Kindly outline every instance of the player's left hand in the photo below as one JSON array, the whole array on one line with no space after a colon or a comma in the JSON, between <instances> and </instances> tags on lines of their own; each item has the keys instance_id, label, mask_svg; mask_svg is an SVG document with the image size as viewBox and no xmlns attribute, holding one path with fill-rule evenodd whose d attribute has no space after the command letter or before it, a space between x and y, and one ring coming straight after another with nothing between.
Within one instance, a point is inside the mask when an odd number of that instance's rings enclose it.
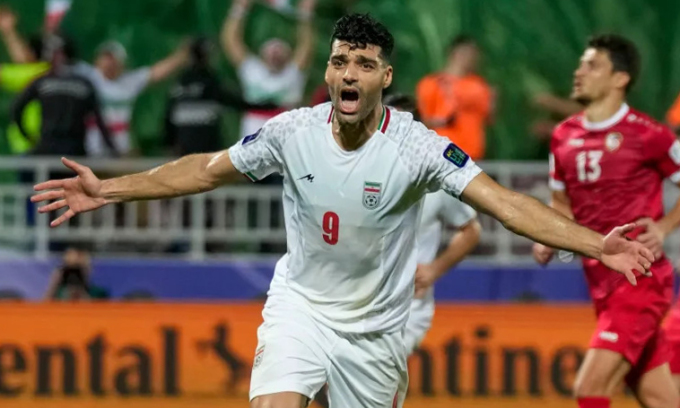
<instances>
[{"instance_id":1,"label":"player's left hand","mask_svg":"<svg viewBox=\"0 0 680 408\"><path fill-rule=\"evenodd\" d=\"M424 297L428 290L434 283L438 274L436 269L430 264L418 264L415 277L415 298L420 299Z\"/></svg>"},{"instance_id":2,"label":"player's left hand","mask_svg":"<svg viewBox=\"0 0 680 408\"><path fill-rule=\"evenodd\" d=\"M650 268L655 258L652 252L639 242L628 239L626 235L636 228L637 224L628 224L613 229L603 240L603 245L601 261L608 267L620 273L624 274L631 284L636 285L635 271L647 276L651 276Z\"/></svg>"},{"instance_id":3,"label":"player's left hand","mask_svg":"<svg viewBox=\"0 0 680 408\"><path fill-rule=\"evenodd\" d=\"M663 245L666 234L652 218L644 218L636 221L636 225L645 227L645 231L637 237L637 241L641 243L652 252L657 259L663 255Z\"/></svg>"}]
</instances>

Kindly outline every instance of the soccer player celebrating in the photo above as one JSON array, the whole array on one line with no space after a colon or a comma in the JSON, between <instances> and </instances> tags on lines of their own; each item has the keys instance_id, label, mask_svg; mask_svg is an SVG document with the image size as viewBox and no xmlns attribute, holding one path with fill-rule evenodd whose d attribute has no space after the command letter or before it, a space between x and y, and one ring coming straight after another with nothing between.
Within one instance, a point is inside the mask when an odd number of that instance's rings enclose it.
<instances>
[{"instance_id":1,"label":"soccer player celebrating","mask_svg":"<svg viewBox=\"0 0 680 408\"><path fill-rule=\"evenodd\" d=\"M583 263L598 321L588 352L576 378L574 390L580 408L608 408L611 396L624 379L644 407L677 408L680 400L671 380L668 345L660 324L670 306L672 294L672 265L663 255L663 238L680 222L680 204L664 217L662 203L662 182L666 177L676 183L680 182L680 144L670 130L643 113L631 109L626 103L626 95L638 76L640 63L638 53L633 43L619 36L603 35L590 40L574 75L573 98L585 106L585 112L571 117L556 127L551 143L550 180L553 207L581 224L605 235L621 222L636 222L640 226L627 235L645 245L655 254L656 260L652 267L652 277L642 278L637 287L632 287L611 272L607 265L589 257L584 258ZM553 248L537 243L534 248L535 259L542 264L548 263L554 253Z\"/></svg>"},{"instance_id":2,"label":"soccer player celebrating","mask_svg":"<svg viewBox=\"0 0 680 408\"><path fill-rule=\"evenodd\" d=\"M288 251L278 263L263 313L253 367L250 392L251 408L302 408L326 382L332 407L401 407L407 386L406 357L402 334L413 295L417 257L414 243L422 196L440 189L501 221L505 227L551 247L563 248L594 258L636 283L635 270L647 275L654 257L643 245L625 238L635 225L620 226L606 236L579 225L536 200L501 187L490 178L458 147L412 119L410 114L390 110L381 103L382 91L392 83L393 67L389 64L394 40L388 29L367 15L350 14L335 24L325 78L333 102L286 112L268 121L261 129L223 152L191 155L146 172L100 181L89 168L64 158L64 164L76 172L77 177L40 183L33 201L56 200L40 208L42 212L68 209L50 224L57 226L77 214L117 202L166 198L209 191L243 176L258 180L276 171L283 174Z\"/></svg>"}]
</instances>

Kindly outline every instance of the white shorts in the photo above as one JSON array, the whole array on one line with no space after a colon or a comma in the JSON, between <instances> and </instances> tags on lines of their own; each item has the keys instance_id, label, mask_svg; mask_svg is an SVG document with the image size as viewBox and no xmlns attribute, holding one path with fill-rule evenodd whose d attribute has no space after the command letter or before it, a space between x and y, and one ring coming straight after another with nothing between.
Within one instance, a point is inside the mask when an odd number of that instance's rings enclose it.
<instances>
[{"instance_id":1,"label":"white shorts","mask_svg":"<svg viewBox=\"0 0 680 408\"><path fill-rule=\"evenodd\" d=\"M434 299L424 298L426 299L414 299L411 304L410 314L405 327L404 338L404 343L407 353L410 354L419 346L431 326L434 314Z\"/></svg>"},{"instance_id":2,"label":"white shorts","mask_svg":"<svg viewBox=\"0 0 680 408\"><path fill-rule=\"evenodd\" d=\"M272 302L270 297L263 312L264 322L258 329L258 344L252 372L250 388L250 400L263 395L285 392L294 392L306 396L311 401L319 390L328 382L328 395L331 407L371 408L376 407L402 407L408 384L406 352L403 346L403 336L401 332L387 333L359 334L340 333L319 323L298 307L281 302Z\"/></svg>"}]
</instances>

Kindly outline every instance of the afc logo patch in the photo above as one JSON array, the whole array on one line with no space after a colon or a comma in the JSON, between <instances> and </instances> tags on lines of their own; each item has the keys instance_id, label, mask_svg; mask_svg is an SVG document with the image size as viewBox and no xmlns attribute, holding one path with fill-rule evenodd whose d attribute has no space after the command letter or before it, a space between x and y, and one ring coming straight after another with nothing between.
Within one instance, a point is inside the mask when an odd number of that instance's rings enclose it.
<instances>
[{"instance_id":1,"label":"afc logo patch","mask_svg":"<svg viewBox=\"0 0 680 408\"><path fill-rule=\"evenodd\" d=\"M461 168L465 166L469 159L469 155L468 155L461 149L456 145L451 142L443 152L443 157L458 167Z\"/></svg>"},{"instance_id":2,"label":"afc logo patch","mask_svg":"<svg viewBox=\"0 0 680 408\"><path fill-rule=\"evenodd\" d=\"M257 139L262 129L261 128L256 132L243 138L242 143L242 145L245 145Z\"/></svg>"}]
</instances>

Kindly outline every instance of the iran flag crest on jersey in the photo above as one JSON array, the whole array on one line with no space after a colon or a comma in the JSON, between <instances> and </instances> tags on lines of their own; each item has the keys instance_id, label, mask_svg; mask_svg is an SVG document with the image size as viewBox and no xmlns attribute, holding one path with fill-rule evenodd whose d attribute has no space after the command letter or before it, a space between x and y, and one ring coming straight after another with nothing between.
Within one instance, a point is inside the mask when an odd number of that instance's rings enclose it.
<instances>
[{"instance_id":1,"label":"iran flag crest on jersey","mask_svg":"<svg viewBox=\"0 0 680 408\"><path fill-rule=\"evenodd\" d=\"M364 187L363 202L364 206L368 209L374 209L379 205L381 196L381 190L382 186L381 183L371 182L365 182Z\"/></svg>"}]
</instances>

